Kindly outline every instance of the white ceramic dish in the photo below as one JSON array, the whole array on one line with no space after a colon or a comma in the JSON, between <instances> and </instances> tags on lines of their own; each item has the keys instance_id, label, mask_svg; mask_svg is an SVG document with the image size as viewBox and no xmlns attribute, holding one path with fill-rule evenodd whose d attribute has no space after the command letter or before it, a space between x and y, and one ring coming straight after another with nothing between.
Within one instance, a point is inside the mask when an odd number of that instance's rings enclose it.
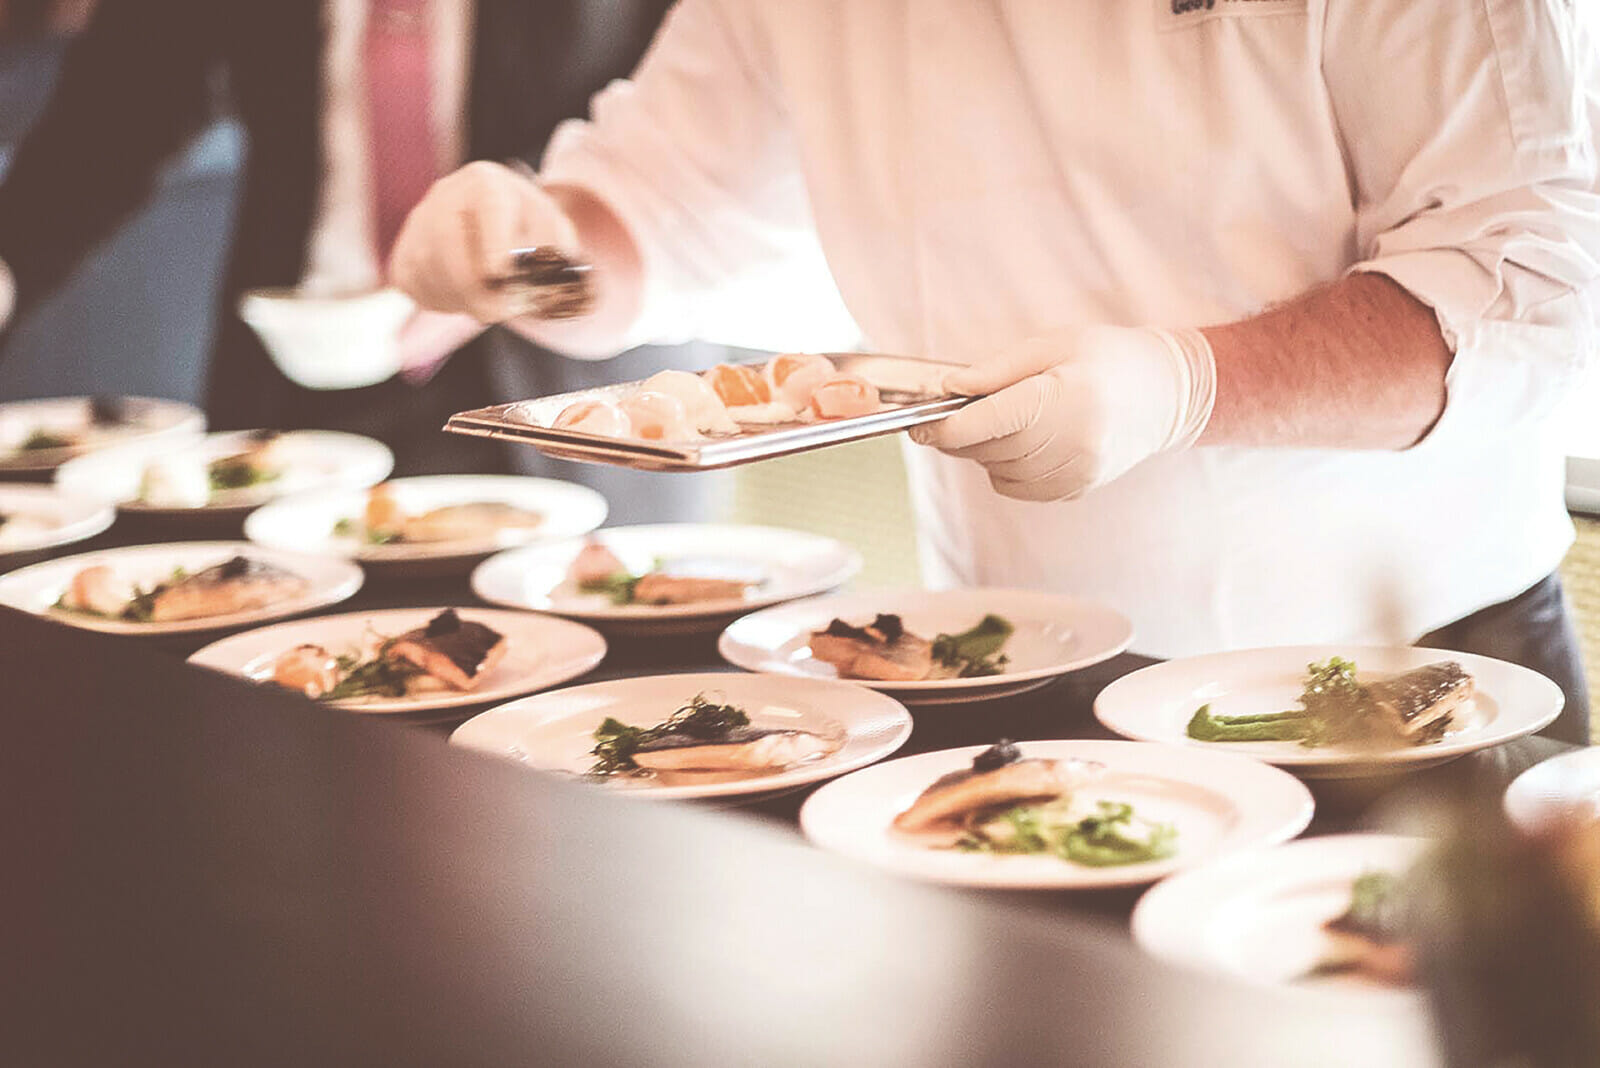
<instances>
[{"instance_id":1,"label":"white ceramic dish","mask_svg":"<svg viewBox=\"0 0 1600 1068\"><path fill-rule=\"evenodd\" d=\"M1538 731L1556 718L1565 701L1559 688L1544 676L1520 666L1473 654L1413 647L1287 646L1229 652L1160 663L1132 673L1108 685L1095 700L1095 716L1109 729L1125 737L1239 753L1286 768L1308 778L1355 778L1427 767ZM1359 680L1382 678L1443 660L1457 660L1475 679L1476 697L1455 716L1457 726L1440 741L1377 751L1337 746L1307 747L1295 742L1202 742L1187 737L1186 726L1199 707L1208 703L1218 715L1258 714L1297 708L1308 664L1334 656L1354 661Z\"/></svg>"},{"instance_id":2,"label":"white ceramic dish","mask_svg":"<svg viewBox=\"0 0 1600 1068\"><path fill-rule=\"evenodd\" d=\"M359 567L345 560L276 551L242 542L179 542L117 548L59 558L0 575L0 604L46 617L63 624L106 633L148 636L187 634L233 629L312 611L347 599L361 587L363 576ZM109 565L121 580L148 588L168 578L178 567L192 573L226 561L237 555L278 565L306 579L309 587L300 595L251 611L193 619L161 622L133 622L54 608L78 571L97 565Z\"/></svg>"},{"instance_id":3,"label":"white ceramic dish","mask_svg":"<svg viewBox=\"0 0 1600 1068\"><path fill-rule=\"evenodd\" d=\"M583 594L568 580L567 571L586 540L581 538L535 545L502 553L482 563L472 575L474 593L492 603L550 612L583 621L612 632L636 634L701 633L720 629L730 618L756 609L834 589L853 577L862 566L859 553L836 540L808 533L767 527L702 524L667 524L604 529L593 535L613 551L630 571L642 574L661 560L676 572L710 577L747 579L761 584L744 598L679 605L615 605L603 594Z\"/></svg>"},{"instance_id":4,"label":"white ceramic dish","mask_svg":"<svg viewBox=\"0 0 1600 1068\"><path fill-rule=\"evenodd\" d=\"M707 798L765 794L817 782L880 760L902 745L911 732L911 718L902 705L888 697L834 682L782 680L734 673L707 673L643 677L591 684L537 695L489 710L467 721L451 735L452 744L501 756L533 768L576 776L585 775L592 763L593 732L607 716L638 727L655 725L700 692L747 710L752 726L798 729L841 738L841 746L827 756L773 773L723 781L693 781L669 784L645 779L610 779L596 785L625 795L662 799Z\"/></svg>"},{"instance_id":5,"label":"white ceramic dish","mask_svg":"<svg viewBox=\"0 0 1600 1068\"><path fill-rule=\"evenodd\" d=\"M1144 950L1173 964L1262 985L1295 984L1307 990L1413 1004L1420 1010L1421 998L1415 991L1391 987L1350 975L1308 976L1331 946L1322 925L1347 911L1353 882L1364 873L1383 872L1400 875L1409 869L1427 845L1423 839L1380 834L1350 834L1315 837L1231 855L1175 876L1152 888L1141 898L1132 916L1133 937Z\"/></svg>"},{"instance_id":6,"label":"white ceramic dish","mask_svg":"<svg viewBox=\"0 0 1600 1068\"><path fill-rule=\"evenodd\" d=\"M884 591L815 598L745 616L731 624L719 639L719 650L726 660L747 670L802 677L838 678L835 667L812 657L808 637L837 617L857 626L869 622L879 613L899 614L908 631L930 639L940 634L966 631L991 613L1009 620L1017 629L1002 650L1010 660L1003 674L984 677L936 679L915 682L849 681L887 692L908 703L942 703L983 700L1025 692L1069 672L1097 663L1126 649L1133 631L1127 618L1096 602L1028 590L961 589L944 591Z\"/></svg>"},{"instance_id":7,"label":"white ceramic dish","mask_svg":"<svg viewBox=\"0 0 1600 1068\"><path fill-rule=\"evenodd\" d=\"M88 539L108 528L114 520L114 511L109 505L64 494L49 486L18 484L0 484L0 515L8 518L0 526L0 564L25 554L35 553Z\"/></svg>"},{"instance_id":8,"label":"white ceramic dish","mask_svg":"<svg viewBox=\"0 0 1600 1068\"><path fill-rule=\"evenodd\" d=\"M141 483L151 464L194 464L203 467L208 462L243 451L248 446L248 431L214 433L197 440L141 442L101 450L61 465L55 479L63 491L117 505L120 510L144 515L173 516L243 512L276 497L317 489L338 487L363 488L383 480L393 467L393 454L381 443L368 437L332 431L305 430L283 432L272 442L272 456L281 473L272 480L245 488L213 491L207 503L199 507L180 507L141 500Z\"/></svg>"},{"instance_id":9,"label":"white ceramic dish","mask_svg":"<svg viewBox=\"0 0 1600 1068\"><path fill-rule=\"evenodd\" d=\"M895 832L891 822L941 775L966 768L986 746L974 746L906 757L860 771L821 788L808 799L799 814L803 832L816 845L907 877L954 885L1011 889L1087 889L1144 884L1235 850L1283 841L1301 832L1312 817L1313 799L1303 784L1282 771L1229 754L1198 754L1175 747L1102 740L1056 740L1019 743L1023 757L1093 760L1106 765L1106 772L1078 792L1079 798L1131 803L1139 816L1177 827L1177 852L1163 860L1112 867L1086 867L1052 856L1005 856L926 847Z\"/></svg>"},{"instance_id":10,"label":"white ceramic dish","mask_svg":"<svg viewBox=\"0 0 1600 1068\"><path fill-rule=\"evenodd\" d=\"M1554 757L1522 772L1510 785L1504 799L1504 808L1509 819L1522 830L1536 832L1555 823L1570 820L1600 820L1600 747L1591 746Z\"/></svg>"},{"instance_id":11,"label":"white ceramic dish","mask_svg":"<svg viewBox=\"0 0 1600 1068\"><path fill-rule=\"evenodd\" d=\"M462 620L483 623L504 635L508 645L504 658L469 691L441 690L396 697L365 697L326 702L332 706L363 713L400 714L462 707L502 701L572 680L598 665L607 651L604 639L592 629L566 620L531 613L479 608L459 608ZM208 645L190 656L188 662L260 682L269 682L277 656L301 644L321 645L335 655L360 651L368 633L391 637L425 625L441 611L440 607L347 613L282 623L234 635Z\"/></svg>"},{"instance_id":12,"label":"white ceramic dish","mask_svg":"<svg viewBox=\"0 0 1600 1068\"><path fill-rule=\"evenodd\" d=\"M339 488L281 498L250 513L243 527L249 540L277 548L350 557L368 564L465 563L504 549L532 542L566 538L590 532L603 522L608 507L603 497L589 488L561 481L517 476L475 475L441 475L396 479L386 483L400 509L413 515L448 506L484 502L503 503L541 514L545 519L535 527L490 530L477 538L445 541L372 544L358 533L338 533L335 528L341 521L362 520L368 490Z\"/></svg>"},{"instance_id":13,"label":"white ceramic dish","mask_svg":"<svg viewBox=\"0 0 1600 1068\"><path fill-rule=\"evenodd\" d=\"M98 428L81 444L59 448L24 450L19 447L36 432L81 432L91 425L89 396L25 400L0 403L0 471L15 473L39 473L52 471L70 459L108 446L161 438L196 438L205 428L205 417L198 407L172 400L136 397L116 397L126 416L125 421Z\"/></svg>"}]
</instances>

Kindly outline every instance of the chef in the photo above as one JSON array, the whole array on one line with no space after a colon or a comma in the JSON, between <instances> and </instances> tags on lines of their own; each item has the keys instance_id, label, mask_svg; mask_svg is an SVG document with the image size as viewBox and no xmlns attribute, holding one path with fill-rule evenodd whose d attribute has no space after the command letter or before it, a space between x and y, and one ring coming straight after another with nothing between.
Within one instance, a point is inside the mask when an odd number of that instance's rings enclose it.
<instances>
[{"instance_id":1,"label":"chef","mask_svg":"<svg viewBox=\"0 0 1600 1068\"><path fill-rule=\"evenodd\" d=\"M969 364L946 384L984 399L915 434L907 455L929 582L1041 587L1101 599L1132 615L1139 653L1164 658L1272 643L1448 643L1526 662L1560 681L1568 697L1558 735L1587 739L1585 684L1555 571L1573 537L1547 419L1589 356L1600 262L1600 201L1585 98L1586 48L1571 4L1512 0L909 0L868 2L683 0L632 78L596 96L591 119L559 130L536 182L484 163L439 181L406 222L391 272L423 305L500 321L511 312L486 284L512 246L551 242L597 264L602 289L597 314L576 324L515 320L514 327L571 354L600 357L644 340L692 336L742 313L765 282L827 267L871 348Z\"/></svg>"}]
</instances>

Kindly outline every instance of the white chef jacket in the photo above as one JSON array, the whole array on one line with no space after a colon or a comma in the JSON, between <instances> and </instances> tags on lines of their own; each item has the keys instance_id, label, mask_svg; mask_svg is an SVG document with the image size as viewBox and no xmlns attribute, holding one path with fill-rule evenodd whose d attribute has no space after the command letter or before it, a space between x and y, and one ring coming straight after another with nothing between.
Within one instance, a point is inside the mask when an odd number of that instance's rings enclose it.
<instances>
[{"instance_id":1,"label":"white chef jacket","mask_svg":"<svg viewBox=\"0 0 1600 1068\"><path fill-rule=\"evenodd\" d=\"M821 250L872 348L978 362L1026 336L1077 323L1204 325L1240 319L1356 270L1384 272L1434 309L1454 355L1444 416L1423 442L1404 453L1209 446L1153 458L1079 500L1039 505L996 496L980 466L907 446L925 567L930 583L1037 587L1103 599L1133 617L1136 650L1159 657L1290 642L1402 642L1526 588L1556 568L1572 536L1546 418L1589 350L1590 288L1600 274L1600 203L1569 0L684 0L633 78L595 98L592 121L562 128L544 160L545 179L587 186L614 208L640 246L648 282L640 334L705 331L747 285Z\"/></svg>"}]
</instances>

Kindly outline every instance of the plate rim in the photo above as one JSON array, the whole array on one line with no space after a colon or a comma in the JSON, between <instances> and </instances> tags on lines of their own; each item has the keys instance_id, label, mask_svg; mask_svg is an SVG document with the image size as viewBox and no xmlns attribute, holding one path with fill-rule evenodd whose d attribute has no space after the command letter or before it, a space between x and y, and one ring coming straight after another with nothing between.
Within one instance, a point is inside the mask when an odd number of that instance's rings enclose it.
<instances>
[{"instance_id":1,"label":"plate rim","mask_svg":"<svg viewBox=\"0 0 1600 1068\"><path fill-rule=\"evenodd\" d=\"M1592 744L1556 754L1523 770L1508 785L1502 797L1502 809L1510 822L1524 832L1539 833L1567 816L1558 809L1572 807L1572 799L1536 790L1542 779L1559 772L1549 766L1556 765L1558 769L1568 764L1595 764L1595 780L1600 783L1600 744ZM1593 803L1600 804L1600 796L1595 796Z\"/></svg>"},{"instance_id":2,"label":"plate rim","mask_svg":"<svg viewBox=\"0 0 1600 1068\"><path fill-rule=\"evenodd\" d=\"M390 697L374 702L356 698L336 700L311 699L330 709L366 715L389 716L473 706L515 698L550 689L592 671L607 656L608 648L604 635L580 623L543 614L472 605L433 605L418 607L381 608L368 611L350 611L278 621L234 633L211 642L186 657L184 662L259 685L265 684L213 660L234 644L244 644L247 639L261 640L270 631L289 631L308 624L360 619L369 620L377 616L406 614L427 617L449 608L494 619L513 617L536 626L571 630L572 636L593 643L579 659L582 665L576 672L538 673L539 682L524 690L518 682L514 688L485 691L433 691L412 702Z\"/></svg>"},{"instance_id":3,"label":"plate rim","mask_svg":"<svg viewBox=\"0 0 1600 1068\"><path fill-rule=\"evenodd\" d=\"M208 540L159 542L120 546L57 557L0 574L0 604L40 619L99 633L140 637L160 637L228 630L283 619L337 604L354 595L364 583L364 574L356 563L338 558L268 549L243 540ZM74 613L39 611L6 598L9 590L35 576L61 569L69 571L101 563L114 563L114 558L123 554L173 552L180 550L196 552L214 551L242 555L253 552L277 558L272 561L289 567L302 562L315 569L325 568L342 576L323 592L295 602L284 602L247 612L162 623L137 623Z\"/></svg>"},{"instance_id":4,"label":"plate rim","mask_svg":"<svg viewBox=\"0 0 1600 1068\"><path fill-rule=\"evenodd\" d=\"M75 510L82 514L52 529L47 539L11 546L0 545L0 561L53 549L87 540L105 531L114 523L116 514L112 506L77 495L65 493L48 483L4 482L0 484L0 497L30 498L56 506L59 511L68 514Z\"/></svg>"},{"instance_id":5,"label":"plate rim","mask_svg":"<svg viewBox=\"0 0 1600 1068\"><path fill-rule=\"evenodd\" d=\"M161 519L169 518L218 517L247 513L271 503L280 497L269 492L265 498L206 504L198 507L180 507L148 504L137 499L113 500L103 498L119 512L139 517ZM313 436L325 440L332 438L342 439L348 446L365 451L362 462L373 461L372 468L384 467L386 472L376 480L381 482L393 468L395 460L393 450L376 438L348 431L303 428L278 431L279 436ZM76 456L55 468L54 484L62 485L64 471L69 483L73 477L73 468L80 472L107 461L107 455L122 452L133 454L149 449L160 441L138 440L123 442ZM179 448L203 445L212 439L250 433L251 429L205 431L193 438L169 443ZM153 450L150 459L165 453ZM309 493L326 487L313 487ZM376 462L386 458L386 463Z\"/></svg>"},{"instance_id":6,"label":"plate rim","mask_svg":"<svg viewBox=\"0 0 1600 1068\"><path fill-rule=\"evenodd\" d=\"M841 763L815 761L769 776L719 783L612 791L612 796L658 801L672 801L757 796L808 786L851 774L882 761L905 745L913 729L912 715L905 706L888 695L874 694L867 700L883 703L882 711L898 722L893 735L880 750L869 751ZM548 690L506 702L474 715L451 732L448 744L503 761L508 759L503 755L457 739L470 733L473 724L490 716L511 714L530 704L601 689L626 686L647 686L670 682L691 690L697 680L707 683L702 690L731 679L749 680L755 676L734 672L693 672L625 677ZM565 769L545 768L524 764L528 770L547 775L561 775ZM841 684L833 680L807 680L832 690ZM847 694L836 690L837 695L859 701L863 697L858 689Z\"/></svg>"},{"instance_id":7,"label":"plate rim","mask_svg":"<svg viewBox=\"0 0 1600 1068\"><path fill-rule=\"evenodd\" d=\"M1287 982L1273 981L1217 967L1208 956L1195 952L1204 945L1197 939L1170 938L1172 931L1199 930L1200 912L1195 900L1198 892L1213 900L1242 883L1258 878L1260 866L1288 853L1283 868L1304 876L1308 865L1298 858L1331 850L1374 853L1379 849L1413 852L1413 862L1433 841L1425 836L1369 831L1352 831L1298 838L1225 854L1207 863L1174 874L1150 887L1136 902L1129 923L1131 938L1143 953L1170 964L1260 987L1297 990L1309 996L1348 997L1411 1001L1417 996L1411 990L1309 989ZM1189 952L1175 952L1174 948L1188 947Z\"/></svg>"},{"instance_id":8,"label":"plate rim","mask_svg":"<svg viewBox=\"0 0 1600 1068\"><path fill-rule=\"evenodd\" d=\"M933 597L948 594L978 594L1045 598L1091 609L1123 632L1111 649L1070 661L1066 666L1055 666L981 677L907 681L837 679L922 703L936 703L940 695L958 695L965 700L977 700L992 689L995 697L1028 691L1053 679L1099 664L1126 651L1135 638L1131 619L1106 603L1085 597L1017 587L957 587L943 590L884 590L842 594L826 593L752 611L729 623L718 637L718 653L730 664L748 672L794 678L827 678L792 669L751 667L733 656L736 628L756 626L761 622L757 617L800 608L808 604L827 600L856 601L881 597L885 601L904 596ZM1021 689L1013 690L1018 684L1030 684Z\"/></svg>"},{"instance_id":9,"label":"plate rim","mask_svg":"<svg viewBox=\"0 0 1600 1068\"><path fill-rule=\"evenodd\" d=\"M134 402L160 407L170 407L179 418L170 426L145 430L100 447L83 450L68 449L38 450L43 455L30 459L36 462L17 462L18 453L0 453L0 472L11 474L35 474L53 472L69 461L105 448L134 443L165 435L202 437L206 431L207 423L206 413L199 406L177 399L136 394L111 394L121 402ZM87 403L94 398L89 394L23 398L0 402L0 409L76 402Z\"/></svg>"},{"instance_id":10,"label":"plate rim","mask_svg":"<svg viewBox=\"0 0 1600 1068\"><path fill-rule=\"evenodd\" d=\"M1253 647L1163 661L1143 667L1112 681L1094 698L1093 709L1096 720L1107 729L1125 739L1236 753L1280 767L1303 770L1325 768L1353 769L1372 768L1375 775L1416 765L1437 764L1525 737L1545 728L1559 716L1564 699L1558 685L1537 671L1510 661L1469 652L1431 647L1365 644L1338 645L1329 643ZM1390 654L1404 650L1428 653L1432 659L1460 658L1466 661L1495 665L1496 670L1507 669L1530 676L1530 682L1548 687L1558 701L1549 711L1508 731L1404 748L1366 753L1309 749L1304 752L1249 752L1247 742L1206 742L1167 734L1131 733L1114 713L1101 714L1108 694L1121 698L1120 690L1130 689L1136 684L1127 680L1143 675L1146 681L1153 676L1206 661L1273 653L1293 654L1304 663L1336 654L1359 662L1362 654Z\"/></svg>"},{"instance_id":11,"label":"plate rim","mask_svg":"<svg viewBox=\"0 0 1600 1068\"><path fill-rule=\"evenodd\" d=\"M1176 779L1228 796L1216 783L1246 781L1283 791L1283 801L1294 798L1295 813L1285 813L1263 837L1246 845L1212 850L1186 865L1177 859L1119 867L1093 868L1062 862L1056 877L1020 873L967 877L908 870L832 845L817 831L819 815L837 794L849 792L845 782L854 779L858 785L866 775L889 775L884 769L918 760L929 764L932 772L953 770L989 746L981 744L933 751L882 761L819 787L803 804L798 817L802 833L814 846L904 878L935 884L997 890L1086 891L1145 885L1200 866L1238 851L1289 841L1304 831L1314 816L1315 800L1306 785L1283 770L1228 754L1210 754L1220 765L1231 765L1236 774L1232 779L1220 773L1203 784L1194 779ZM1018 741L1020 748L1046 746L1045 755L1099 760L1115 771L1112 753L1142 754L1164 753L1171 763L1186 770L1194 766L1183 747L1122 740L1053 738ZM1241 806L1230 796L1238 813Z\"/></svg>"}]
</instances>

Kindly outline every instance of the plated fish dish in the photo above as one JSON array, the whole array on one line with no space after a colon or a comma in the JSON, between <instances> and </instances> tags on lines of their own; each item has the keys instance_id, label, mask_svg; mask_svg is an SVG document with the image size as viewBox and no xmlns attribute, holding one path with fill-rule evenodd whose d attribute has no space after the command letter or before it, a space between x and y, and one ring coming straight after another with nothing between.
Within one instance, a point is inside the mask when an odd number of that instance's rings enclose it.
<instances>
[{"instance_id":1,"label":"plated fish dish","mask_svg":"<svg viewBox=\"0 0 1600 1068\"><path fill-rule=\"evenodd\" d=\"M222 562L191 572L178 566L164 579L146 587L126 579L111 564L96 564L76 572L53 607L60 611L136 623L164 623L227 616L269 607L304 596L310 585L305 578L274 563L238 554Z\"/></svg>"},{"instance_id":2,"label":"plated fish dish","mask_svg":"<svg viewBox=\"0 0 1600 1068\"><path fill-rule=\"evenodd\" d=\"M286 650L273 661L268 679L272 683L316 699L335 701L377 697L398 697L446 690L471 691L504 659L509 647L505 635L485 624L460 617L454 609L444 609L424 625L390 637L372 631L358 647L335 651L321 644L304 643Z\"/></svg>"},{"instance_id":3,"label":"plated fish dish","mask_svg":"<svg viewBox=\"0 0 1600 1068\"><path fill-rule=\"evenodd\" d=\"M676 709L667 718L651 726L628 725L608 716L594 731L593 763L587 776L594 779L645 780L669 785L699 782L726 781L773 774L822 758L838 750L844 740L839 735L792 728L755 726L747 710L700 693Z\"/></svg>"},{"instance_id":4,"label":"plated fish dish","mask_svg":"<svg viewBox=\"0 0 1600 1068\"><path fill-rule=\"evenodd\" d=\"M1428 664L1385 679L1359 682L1354 662L1337 656L1309 665L1299 708L1279 712L1237 716L1218 716L1206 705L1197 710L1187 727L1188 737L1201 741L1297 741L1306 748L1330 745L1367 746L1423 745L1444 739L1454 727L1456 713L1471 700L1476 690L1474 678L1455 660Z\"/></svg>"},{"instance_id":5,"label":"plated fish dish","mask_svg":"<svg viewBox=\"0 0 1600 1068\"><path fill-rule=\"evenodd\" d=\"M183 509L230 503L241 498L254 499L283 476L285 463L277 446L282 434L272 430L254 430L214 438L222 447L209 456L204 452L188 450L157 457L146 464L140 477L136 501L153 507Z\"/></svg>"},{"instance_id":6,"label":"plated fish dish","mask_svg":"<svg viewBox=\"0 0 1600 1068\"><path fill-rule=\"evenodd\" d=\"M418 510L405 509L388 482L369 489L362 516L339 519L331 532L337 537L358 539L364 545L426 544L433 545L455 542L492 541L503 531L531 531L545 524L544 513L501 501L467 501Z\"/></svg>"},{"instance_id":7,"label":"plated fish dish","mask_svg":"<svg viewBox=\"0 0 1600 1068\"><path fill-rule=\"evenodd\" d=\"M871 622L855 625L835 617L826 628L811 632L808 646L813 657L834 666L840 678L896 682L906 682L945 678L975 678L1002 674L1010 660L1002 650L1016 629L1008 620L990 613L968 630L955 634L939 634L930 640L908 631L899 615L879 613Z\"/></svg>"},{"instance_id":8,"label":"plated fish dish","mask_svg":"<svg viewBox=\"0 0 1600 1068\"><path fill-rule=\"evenodd\" d=\"M754 576L736 577L705 573L711 570L727 571L727 567L708 568L704 561L657 559L650 569L637 572L629 569L601 538L588 538L568 569L566 584L577 594L605 596L613 605L665 606L743 600L763 586L763 580Z\"/></svg>"},{"instance_id":9,"label":"plated fish dish","mask_svg":"<svg viewBox=\"0 0 1600 1068\"><path fill-rule=\"evenodd\" d=\"M1005 739L974 757L969 767L944 774L893 819L893 831L928 848L1003 855L1048 855L1082 866L1105 867L1149 862L1170 857L1177 849L1177 831L1171 824L1146 820L1136 814L1131 804L1103 799L1085 800L1078 793L1104 775L1105 765L1097 761L1069 758L1024 757L1017 744Z\"/></svg>"}]
</instances>

